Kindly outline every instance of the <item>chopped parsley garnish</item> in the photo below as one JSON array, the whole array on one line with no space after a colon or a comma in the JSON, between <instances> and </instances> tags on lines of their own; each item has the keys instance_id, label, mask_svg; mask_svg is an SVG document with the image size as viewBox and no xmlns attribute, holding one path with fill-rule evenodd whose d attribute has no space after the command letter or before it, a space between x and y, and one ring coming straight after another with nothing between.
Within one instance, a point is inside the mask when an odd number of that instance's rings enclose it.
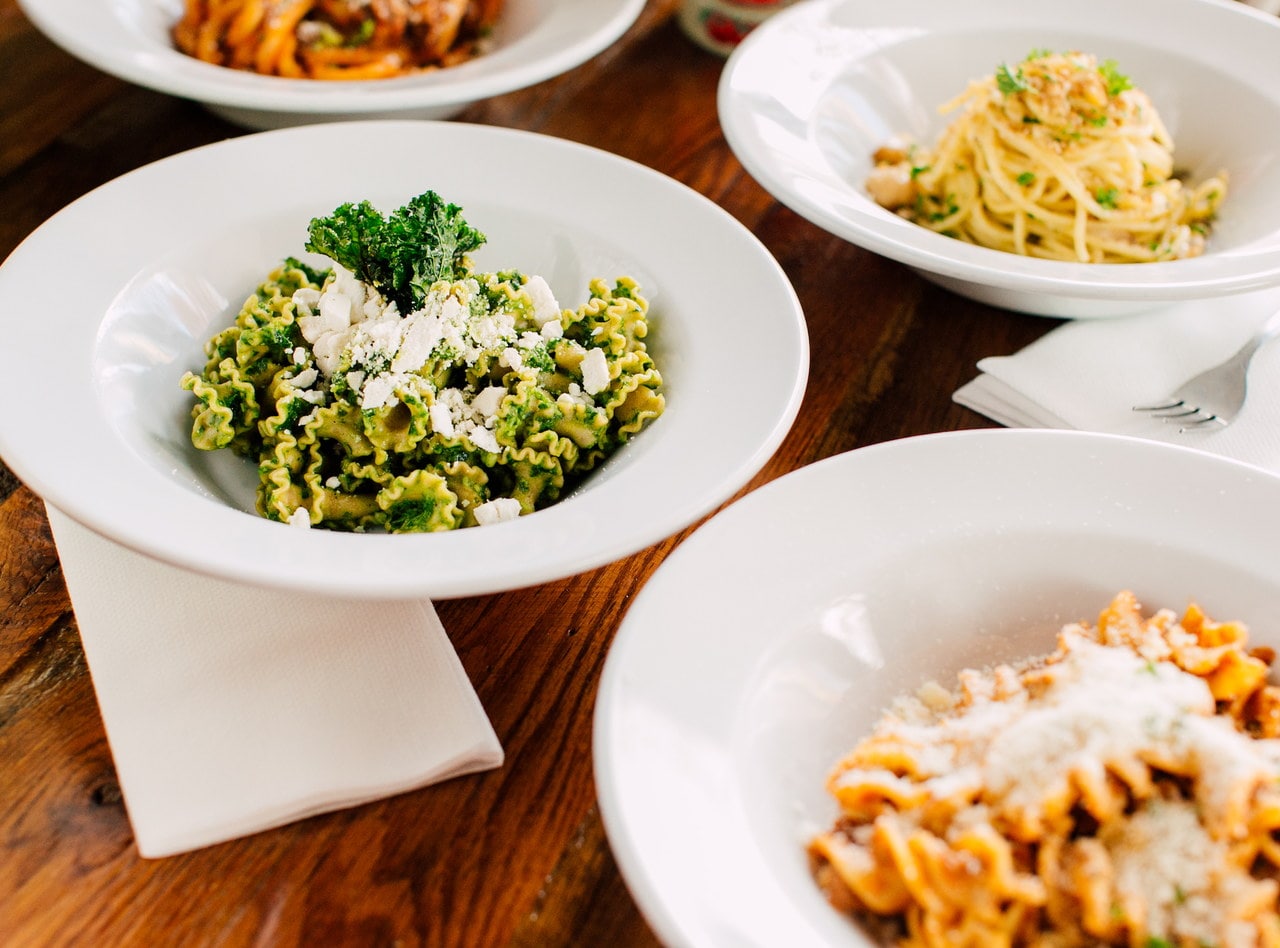
<instances>
[{"instance_id":1,"label":"chopped parsley garnish","mask_svg":"<svg viewBox=\"0 0 1280 948\"><path fill-rule=\"evenodd\" d=\"M403 315L419 308L433 282L456 279L465 273L464 257L484 244L486 237L463 220L460 206L445 203L436 193L428 190L385 218L369 201L342 204L328 217L311 220L305 249L327 255L396 303Z\"/></svg>"},{"instance_id":2,"label":"chopped parsley garnish","mask_svg":"<svg viewBox=\"0 0 1280 948\"><path fill-rule=\"evenodd\" d=\"M1130 77L1120 72L1115 60L1109 59L1099 65L1098 69L1106 83L1108 95L1114 97L1122 92L1134 88Z\"/></svg>"},{"instance_id":3,"label":"chopped parsley garnish","mask_svg":"<svg viewBox=\"0 0 1280 948\"><path fill-rule=\"evenodd\" d=\"M1052 55L1053 51L1047 48L1033 48L1027 55L1024 61L1029 61L1046 57Z\"/></svg>"},{"instance_id":4,"label":"chopped parsley garnish","mask_svg":"<svg viewBox=\"0 0 1280 948\"><path fill-rule=\"evenodd\" d=\"M1104 127L1108 122L1108 118L1105 114L1091 117L1087 120L1089 124L1095 127Z\"/></svg>"},{"instance_id":5,"label":"chopped parsley garnish","mask_svg":"<svg viewBox=\"0 0 1280 948\"><path fill-rule=\"evenodd\" d=\"M1109 188L1098 191L1095 195L1095 199L1100 206L1110 209L1115 209L1118 205L1118 201L1120 196L1118 190L1114 188Z\"/></svg>"},{"instance_id":6,"label":"chopped parsley garnish","mask_svg":"<svg viewBox=\"0 0 1280 948\"><path fill-rule=\"evenodd\" d=\"M1017 176L1016 180L1018 184L1025 187L1031 185L1037 179L1034 173L1028 171L1022 173Z\"/></svg>"},{"instance_id":7,"label":"chopped parsley garnish","mask_svg":"<svg viewBox=\"0 0 1280 948\"><path fill-rule=\"evenodd\" d=\"M912 166L910 170L910 176L912 180L929 170L931 166L927 165L923 165L921 166Z\"/></svg>"},{"instance_id":8,"label":"chopped parsley garnish","mask_svg":"<svg viewBox=\"0 0 1280 948\"><path fill-rule=\"evenodd\" d=\"M1174 948L1173 943L1164 937L1152 935L1145 940L1144 948Z\"/></svg>"},{"instance_id":9,"label":"chopped parsley garnish","mask_svg":"<svg viewBox=\"0 0 1280 948\"><path fill-rule=\"evenodd\" d=\"M1041 120L1039 118L1032 116L1023 116L1021 120L1023 124L1041 124Z\"/></svg>"},{"instance_id":10,"label":"chopped parsley garnish","mask_svg":"<svg viewBox=\"0 0 1280 948\"><path fill-rule=\"evenodd\" d=\"M1007 64L1002 63L996 68L995 75L997 86L1002 93L1008 95L1023 91L1028 88L1025 78L1020 67L1011 72Z\"/></svg>"}]
</instances>

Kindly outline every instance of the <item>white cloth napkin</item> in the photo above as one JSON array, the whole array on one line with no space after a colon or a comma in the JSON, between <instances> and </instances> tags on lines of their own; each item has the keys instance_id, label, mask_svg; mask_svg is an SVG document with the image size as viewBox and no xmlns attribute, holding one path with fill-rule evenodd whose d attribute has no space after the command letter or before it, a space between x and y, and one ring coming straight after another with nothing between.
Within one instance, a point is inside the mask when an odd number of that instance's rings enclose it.
<instances>
[{"instance_id":1,"label":"white cloth napkin","mask_svg":"<svg viewBox=\"0 0 1280 948\"><path fill-rule=\"evenodd\" d=\"M352 601L251 588L201 576L154 561L104 539L53 508L47 509L137 846L142 856L159 858L502 764L499 741L430 603Z\"/></svg>"},{"instance_id":2,"label":"white cloth napkin","mask_svg":"<svg viewBox=\"0 0 1280 948\"><path fill-rule=\"evenodd\" d=\"M1129 435L1191 446L1280 472L1280 340L1273 340L1256 353L1248 377L1248 396L1244 409L1230 426L1180 434L1177 423L1164 423L1132 410L1135 405L1157 404L1184 381L1232 355L1280 305L1280 290L1269 290L1216 300L1189 302L1117 319L1078 320L1063 325L1012 356L984 358L977 365L982 374L955 392L953 399L1007 426L1068 428Z\"/></svg>"}]
</instances>

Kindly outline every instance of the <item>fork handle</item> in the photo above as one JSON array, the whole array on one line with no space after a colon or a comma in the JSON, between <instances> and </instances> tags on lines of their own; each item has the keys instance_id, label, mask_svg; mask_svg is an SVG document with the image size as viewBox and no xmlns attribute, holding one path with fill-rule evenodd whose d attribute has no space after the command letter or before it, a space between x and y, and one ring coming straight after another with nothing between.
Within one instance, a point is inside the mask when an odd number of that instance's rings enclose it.
<instances>
[{"instance_id":1,"label":"fork handle","mask_svg":"<svg viewBox=\"0 0 1280 948\"><path fill-rule=\"evenodd\" d=\"M1231 362L1238 362L1247 364L1258 349L1273 337L1280 333L1280 309L1270 316L1267 320L1239 350L1226 361Z\"/></svg>"}]
</instances>

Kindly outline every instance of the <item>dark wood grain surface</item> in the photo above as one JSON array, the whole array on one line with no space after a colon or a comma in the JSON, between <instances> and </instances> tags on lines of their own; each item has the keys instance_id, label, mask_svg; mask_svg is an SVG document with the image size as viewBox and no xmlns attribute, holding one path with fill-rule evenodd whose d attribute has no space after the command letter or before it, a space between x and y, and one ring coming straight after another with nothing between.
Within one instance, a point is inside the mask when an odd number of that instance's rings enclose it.
<instances>
[{"instance_id":1,"label":"dark wood grain surface","mask_svg":"<svg viewBox=\"0 0 1280 948\"><path fill-rule=\"evenodd\" d=\"M656 943L618 873L598 816L591 767L591 716L603 660L630 600L687 532L602 569L518 593L440 602L438 610L507 753L502 768L161 861L140 859L132 837L42 503L0 464L0 945L395 945L638 946ZM813 349L809 387L794 429L748 490L810 462L874 442L990 423L950 400L982 356L1011 353L1051 328L1052 322L978 306L932 286L906 269L828 235L776 202L744 171L727 146L716 117L715 92L723 61L688 42L674 22L677 0L650 0L637 22L613 48L561 77L471 107L460 120L526 129L590 144L644 163L707 195L755 233L781 262L803 303ZM71 58L39 34L11 0L0 0L0 257L75 197L119 175L174 152L243 133L189 102L128 85ZM0 320L31 317L0 310Z\"/></svg>"}]
</instances>

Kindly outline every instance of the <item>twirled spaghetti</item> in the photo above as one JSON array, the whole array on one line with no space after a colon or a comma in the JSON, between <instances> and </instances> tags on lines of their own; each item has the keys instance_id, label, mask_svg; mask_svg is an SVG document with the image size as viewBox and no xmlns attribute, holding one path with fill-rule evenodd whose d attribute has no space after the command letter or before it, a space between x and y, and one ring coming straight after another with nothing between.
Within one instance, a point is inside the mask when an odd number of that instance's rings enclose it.
<instances>
[{"instance_id":1,"label":"twirled spaghetti","mask_svg":"<svg viewBox=\"0 0 1280 948\"><path fill-rule=\"evenodd\" d=\"M1133 595L1125 592L1103 610L1095 627L1077 623L1063 628L1055 653L1021 665L964 671L954 693L935 684L897 705L834 769L827 786L841 805L838 822L809 845L816 876L833 905L892 924L888 938L911 948L994 946L1181 948L1280 946L1280 689L1267 683L1270 649L1248 649L1243 625L1213 622L1194 604L1180 617L1166 608L1145 619Z\"/></svg>"},{"instance_id":2,"label":"twirled spaghetti","mask_svg":"<svg viewBox=\"0 0 1280 948\"><path fill-rule=\"evenodd\" d=\"M504 0L185 0L184 14L171 31L177 49L206 62L280 77L324 79L376 79L450 66L475 56L501 12Z\"/></svg>"},{"instance_id":3,"label":"twirled spaghetti","mask_svg":"<svg viewBox=\"0 0 1280 948\"><path fill-rule=\"evenodd\" d=\"M985 247L1041 258L1100 263L1150 262L1191 257L1203 252L1208 228L1226 192L1225 173L1190 187L1174 175L1173 140L1149 98L1111 63L1080 52L1061 54L1036 52L1014 67L1003 65L942 107L943 113L960 110L933 148L891 144L879 150L866 187L878 202L927 228Z\"/></svg>"}]
</instances>

